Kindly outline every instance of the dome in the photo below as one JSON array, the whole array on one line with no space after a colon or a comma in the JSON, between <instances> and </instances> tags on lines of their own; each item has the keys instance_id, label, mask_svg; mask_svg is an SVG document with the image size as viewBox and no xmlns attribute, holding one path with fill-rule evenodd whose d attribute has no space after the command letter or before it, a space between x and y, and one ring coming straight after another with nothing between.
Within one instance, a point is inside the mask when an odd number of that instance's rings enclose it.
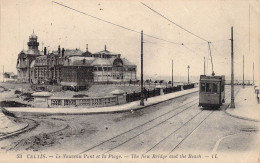
<instances>
[{"instance_id":1,"label":"dome","mask_svg":"<svg viewBox=\"0 0 260 163\"><path fill-rule=\"evenodd\" d=\"M30 38L34 38L37 39L37 37L34 33L34 30L33 32L30 37Z\"/></svg>"}]
</instances>

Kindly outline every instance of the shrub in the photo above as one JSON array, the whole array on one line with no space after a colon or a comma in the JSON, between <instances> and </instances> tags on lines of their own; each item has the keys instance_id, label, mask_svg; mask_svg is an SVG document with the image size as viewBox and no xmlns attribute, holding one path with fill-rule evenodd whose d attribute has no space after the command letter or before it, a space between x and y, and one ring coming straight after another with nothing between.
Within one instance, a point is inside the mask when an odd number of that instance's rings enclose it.
<instances>
[{"instance_id":1,"label":"shrub","mask_svg":"<svg viewBox=\"0 0 260 163\"><path fill-rule=\"evenodd\" d=\"M19 90L15 90L14 94L20 94L23 93Z\"/></svg>"}]
</instances>

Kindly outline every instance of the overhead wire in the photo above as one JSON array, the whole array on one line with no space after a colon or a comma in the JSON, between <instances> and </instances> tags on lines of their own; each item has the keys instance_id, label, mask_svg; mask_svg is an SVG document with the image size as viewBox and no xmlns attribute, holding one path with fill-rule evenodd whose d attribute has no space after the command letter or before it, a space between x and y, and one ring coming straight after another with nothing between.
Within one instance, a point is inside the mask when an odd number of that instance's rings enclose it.
<instances>
[{"instance_id":1,"label":"overhead wire","mask_svg":"<svg viewBox=\"0 0 260 163\"><path fill-rule=\"evenodd\" d=\"M141 32L137 31L121 25L113 23L113 22L102 19L92 15L86 13L76 9L63 4L59 3L55 1L52 1L52 2L57 4L61 6L77 12L90 17L106 23L116 26L129 31L136 33L141 34ZM161 38L151 35L143 33L143 35L159 40L167 42L178 45L182 45L184 43L179 43L171 41Z\"/></svg>"},{"instance_id":2,"label":"overhead wire","mask_svg":"<svg viewBox=\"0 0 260 163\"><path fill-rule=\"evenodd\" d=\"M190 31L178 24L168 18L152 8L145 4L145 3L142 2L140 3L149 9L163 18L167 20L178 27L192 35L208 43L209 51L211 59L212 71L212 75L214 76L215 74L213 68L213 64L211 52L210 45L210 41L206 40L206 39L201 37ZM186 49L190 50L192 50L187 47L188 46L183 45Z\"/></svg>"},{"instance_id":3,"label":"overhead wire","mask_svg":"<svg viewBox=\"0 0 260 163\"><path fill-rule=\"evenodd\" d=\"M141 4L148 8L154 12L178 27L192 35L206 42L207 42L209 50L209 54L211 58L212 70L213 74L214 73L213 68L213 64L212 57L211 53L210 44L214 42L214 43L222 41L226 41L230 39L216 40L212 42L209 41L204 38L203 38L188 30L180 25L169 19L165 16L153 9L147 5L141 2ZM75 11L79 13L90 17L106 23L113 25L126 30L136 33L141 34L141 32L135 30L109 21L97 17L86 13L76 9L60 3L55 1L51 1L54 3L61 6L71 10ZM182 46L195 54L198 54L188 47L187 48L187 44L197 44L201 45L205 43L180 43L171 41L155 36L143 33L143 35L147 36L148 37L166 42L173 44ZM148 41L144 41L144 43L158 44L162 44L163 43L152 42ZM216 49L215 46L214 49Z\"/></svg>"},{"instance_id":4,"label":"overhead wire","mask_svg":"<svg viewBox=\"0 0 260 163\"><path fill-rule=\"evenodd\" d=\"M170 22L175 25L187 32L196 37L204 41L209 42L209 41L201 37L186 29L180 25L179 25L173 21L169 19L165 16L153 9L144 3L142 1L141 4L143 4L143 5L151 10L162 17Z\"/></svg>"}]
</instances>

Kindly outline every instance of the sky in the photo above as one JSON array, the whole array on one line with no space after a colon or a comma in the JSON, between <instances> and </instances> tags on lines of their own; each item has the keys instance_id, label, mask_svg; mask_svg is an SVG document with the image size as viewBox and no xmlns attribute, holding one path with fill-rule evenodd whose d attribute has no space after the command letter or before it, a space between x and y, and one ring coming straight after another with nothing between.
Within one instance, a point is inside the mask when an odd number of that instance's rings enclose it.
<instances>
[{"instance_id":1,"label":"sky","mask_svg":"<svg viewBox=\"0 0 260 163\"><path fill-rule=\"evenodd\" d=\"M258 1L252 0L183 0L185 1L177 0L126 0L122 1L116 0L103 0L99 1L91 0L54 0L57 2L99 18L128 28L139 32L143 30L144 34L150 35L172 42L178 43L175 44L149 37L144 35L144 74L147 76L171 76L172 59L174 63L174 76L187 76L187 66L190 65L190 75L197 77L204 73L204 56L206 59L206 74L211 74L211 65L208 44L204 39L211 42L211 50L214 72L218 75L226 75L226 78L230 78L231 70L231 26L233 26L234 32L234 70L236 79L242 79L243 66L243 55L245 58L245 80L252 80L253 72L253 61L255 68L255 79L258 80L259 68L259 8ZM59 44L64 49L74 49L78 48L85 52L87 43L90 52L94 53L103 50L105 44L109 51L121 54L121 56L136 64L138 68L137 73L140 77L140 67L141 37L140 33L130 31L101 21L61 6L49 0L1 0L0 57L0 71L9 71L16 72L16 64L18 53L24 49L28 49L27 44L29 37L33 31L38 36L38 40L40 44L39 49L42 50L42 45L48 47L48 51L57 50ZM197 35L203 39L196 37L163 18L146 7L142 3L147 5L177 24Z\"/></svg>"}]
</instances>

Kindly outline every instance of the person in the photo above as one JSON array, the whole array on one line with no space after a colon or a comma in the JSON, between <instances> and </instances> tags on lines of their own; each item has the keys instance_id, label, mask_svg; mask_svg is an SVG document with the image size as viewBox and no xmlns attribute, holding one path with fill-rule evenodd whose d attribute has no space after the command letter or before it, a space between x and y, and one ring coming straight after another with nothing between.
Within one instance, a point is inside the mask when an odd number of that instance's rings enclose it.
<instances>
[{"instance_id":1,"label":"person","mask_svg":"<svg viewBox=\"0 0 260 163\"><path fill-rule=\"evenodd\" d=\"M257 100L259 104L259 90L257 90Z\"/></svg>"},{"instance_id":2,"label":"person","mask_svg":"<svg viewBox=\"0 0 260 163\"><path fill-rule=\"evenodd\" d=\"M144 97L146 100L146 102L148 97L147 94L147 89L146 91L145 86L143 89Z\"/></svg>"}]
</instances>

